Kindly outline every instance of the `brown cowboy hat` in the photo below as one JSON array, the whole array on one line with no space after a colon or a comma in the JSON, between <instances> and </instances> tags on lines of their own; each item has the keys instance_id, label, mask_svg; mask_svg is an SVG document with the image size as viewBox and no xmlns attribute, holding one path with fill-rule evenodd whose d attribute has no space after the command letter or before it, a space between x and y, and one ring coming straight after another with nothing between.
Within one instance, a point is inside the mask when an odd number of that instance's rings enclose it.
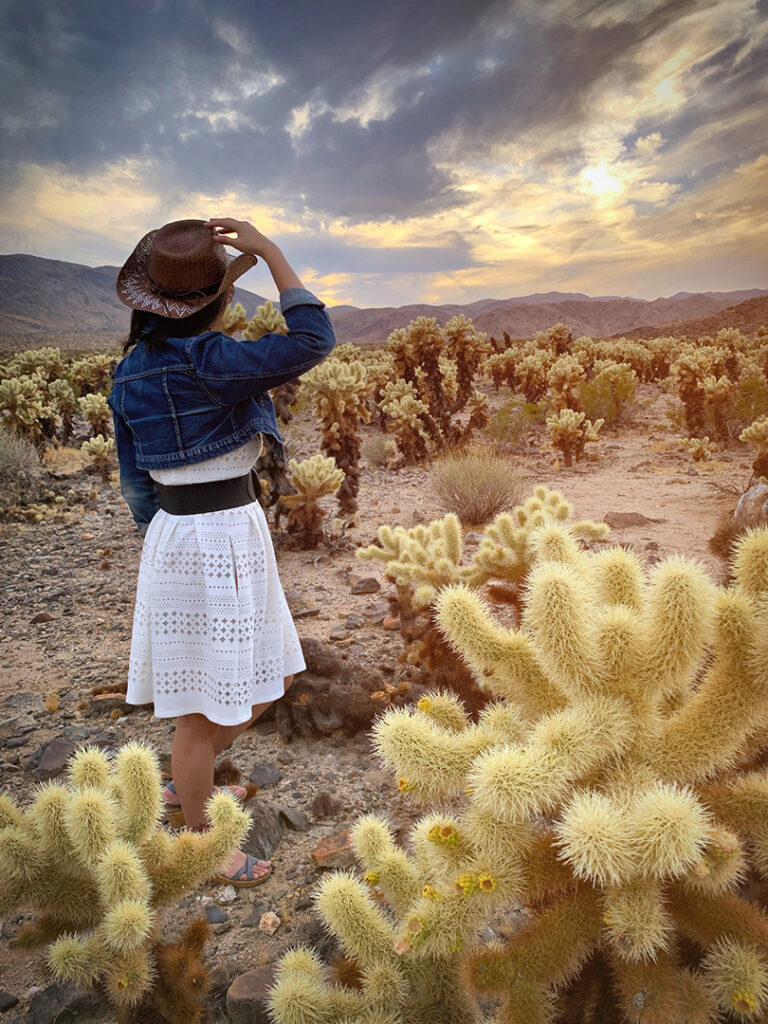
<instances>
[{"instance_id":1,"label":"brown cowboy hat","mask_svg":"<svg viewBox=\"0 0 768 1024\"><path fill-rule=\"evenodd\" d=\"M254 254L242 254L230 260L221 243L214 242L214 229L203 221L189 219L171 222L149 232L142 238L119 272L116 287L119 299L129 307L176 319L187 317L215 300L238 278L258 262Z\"/></svg>"}]
</instances>

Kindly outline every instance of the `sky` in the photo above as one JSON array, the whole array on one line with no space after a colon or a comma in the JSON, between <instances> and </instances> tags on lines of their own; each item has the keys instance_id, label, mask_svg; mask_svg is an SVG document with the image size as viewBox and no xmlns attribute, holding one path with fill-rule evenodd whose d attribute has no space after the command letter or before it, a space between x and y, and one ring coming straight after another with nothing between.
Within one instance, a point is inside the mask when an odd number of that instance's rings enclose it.
<instances>
[{"instance_id":1,"label":"sky","mask_svg":"<svg viewBox=\"0 0 768 1024\"><path fill-rule=\"evenodd\" d=\"M131 0L0 0L0 253L23 252L90 265L121 265L144 232L174 219L226 216L249 220L279 244L306 284L329 305L383 306L503 298L550 290L648 298L684 291L768 288L768 0L464 0L280 0ZM266 268L260 263L238 283L267 296L275 293Z\"/></svg>"}]
</instances>

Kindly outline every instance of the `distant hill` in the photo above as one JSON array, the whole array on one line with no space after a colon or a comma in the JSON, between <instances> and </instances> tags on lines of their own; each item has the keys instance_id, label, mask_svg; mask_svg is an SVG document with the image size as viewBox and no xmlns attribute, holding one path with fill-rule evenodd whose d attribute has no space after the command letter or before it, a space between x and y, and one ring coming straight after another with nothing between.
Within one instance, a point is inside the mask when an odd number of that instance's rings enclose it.
<instances>
[{"instance_id":1,"label":"distant hill","mask_svg":"<svg viewBox=\"0 0 768 1024\"><path fill-rule=\"evenodd\" d=\"M64 348L102 348L114 345L127 332L130 316L130 310L117 299L115 284L119 268L110 266L92 267L22 254L0 256L0 344L7 350L47 344ZM242 302L250 316L265 299L261 296L236 287L234 300Z\"/></svg>"},{"instance_id":2,"label":"distant hill","mask_svg":"<svg viewBox=\"0 0 768 1024\"><path fill-rule=\"evenodd\" d=\"M393 329L404 326L417 315L434 316L442 326L453 316L462 312L471 317L478 329L500 338L505 330L512 338L526 338L559 322L566 323L575 336L587 335L596 338L625 334L640 325L655 325L689 318L713 315L734 302L730 297L714 298L704 295L692 295L684 298L660 298L652 301L629 298L581 299L564 298L533 302L527 297L508 300L481 300L486 308L478 309L479 304L434 306L419 304L397 307L359 309L343 307L329 309L339 341L353 341L360 344L383 342ZM768 296L768 290L760 294Z\"/></svg>"},{"instance_id":3,"label":"distant hill","mask_svg":"<svg viewBox=\"0 0 768 1024\"><path fill-rule=\"evenodd\" d=\"M677 337L696 338L707 335L714 336L722 328L736 328L746 335L751 335L761 326L768 326L768 296L763 295L730 305L712 315L678 320L652 326L641 326L625 333L625 337L638 338L647 338L673 335Z\"/></svg>"},{"instance_id":4,"label":"distant hill","mask_svg":"<svg viewBox=\"0 0 768 1024\"><path fill-rule=\"evenodd\" d=\"M339 340L365 344L384 343L389 333L417 316L434 316L442 326L460 312L472 318L479 329L500 338L505 330L512 338L526 338L559 322L565 322L576 336L606 337L624 334L679 333L676 323L716 317L728 309L739 309L749 301L768 301L768 290L753 289L729 292L679 293L670 297L647 300L616 296L591 297L582 293L544 292L504 299L486 298L463 304L414 304L398 307L364 308L345 305L327 307ZM110 266L92 267L23 254L0 255L0 349L9 350L49 344L66 349L85 348L101 349L114 347L127 330L129 311L116 297L115 286L118 268ZM235 300L243 304L249 317L265 297L236 287Z\"/></svg>"}]
</instances>

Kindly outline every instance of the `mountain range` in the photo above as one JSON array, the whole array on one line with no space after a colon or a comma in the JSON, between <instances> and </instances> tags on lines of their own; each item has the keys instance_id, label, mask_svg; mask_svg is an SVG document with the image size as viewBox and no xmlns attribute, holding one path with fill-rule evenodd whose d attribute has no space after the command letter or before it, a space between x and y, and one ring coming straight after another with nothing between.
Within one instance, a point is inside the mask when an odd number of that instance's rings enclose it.
<instances>
[{"instance_id":1,"label":"mountain range","mask_svg":"<svg viewBox=\"0 0 768 1024\"><path fill-rule=\"evenodd\" d=\"M404 326L416 316L435 316L441 325L459 312L471 317L478 329L500 338L505 330L512 338L525 338L558 322L565 322L576 336L599 337L713 333L705 325L711 322L753 330L762 323L768 324L768 289L751 289L726 292L680 293L652 300L621 296L599 296L551 291L504 299L483 299L464 304L414 304L398 307L360 308L346 304L327 307L339 340L363 344L383 343L393 329ZM113 348L127 331L128 311L116 297L115 284L118 268L110 266L93 267L24 254L0 255L0 350L14 350L41 345L54 345L66 350ZM249 317L266 297L236 287L234 300L242 303ZM697 324L688 331L686 324Z\"/></svg>"}]
</instances>

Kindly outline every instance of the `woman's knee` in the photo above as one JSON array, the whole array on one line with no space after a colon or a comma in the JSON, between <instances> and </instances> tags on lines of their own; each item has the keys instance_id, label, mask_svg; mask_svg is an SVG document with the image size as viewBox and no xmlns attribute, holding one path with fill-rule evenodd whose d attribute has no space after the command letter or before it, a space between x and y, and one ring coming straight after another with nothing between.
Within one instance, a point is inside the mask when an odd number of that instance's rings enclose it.
<instances>
[{"instance_id":1,"label":"woman's knee","mask_svg":"<svg viewBox=\"0 0 768 1024\"><path fill-rule=\"evenodd\" d=\"M284 692L293 684L295 677L294 675L290 675L284 678Z\"/></svg>"}]
</instances>

